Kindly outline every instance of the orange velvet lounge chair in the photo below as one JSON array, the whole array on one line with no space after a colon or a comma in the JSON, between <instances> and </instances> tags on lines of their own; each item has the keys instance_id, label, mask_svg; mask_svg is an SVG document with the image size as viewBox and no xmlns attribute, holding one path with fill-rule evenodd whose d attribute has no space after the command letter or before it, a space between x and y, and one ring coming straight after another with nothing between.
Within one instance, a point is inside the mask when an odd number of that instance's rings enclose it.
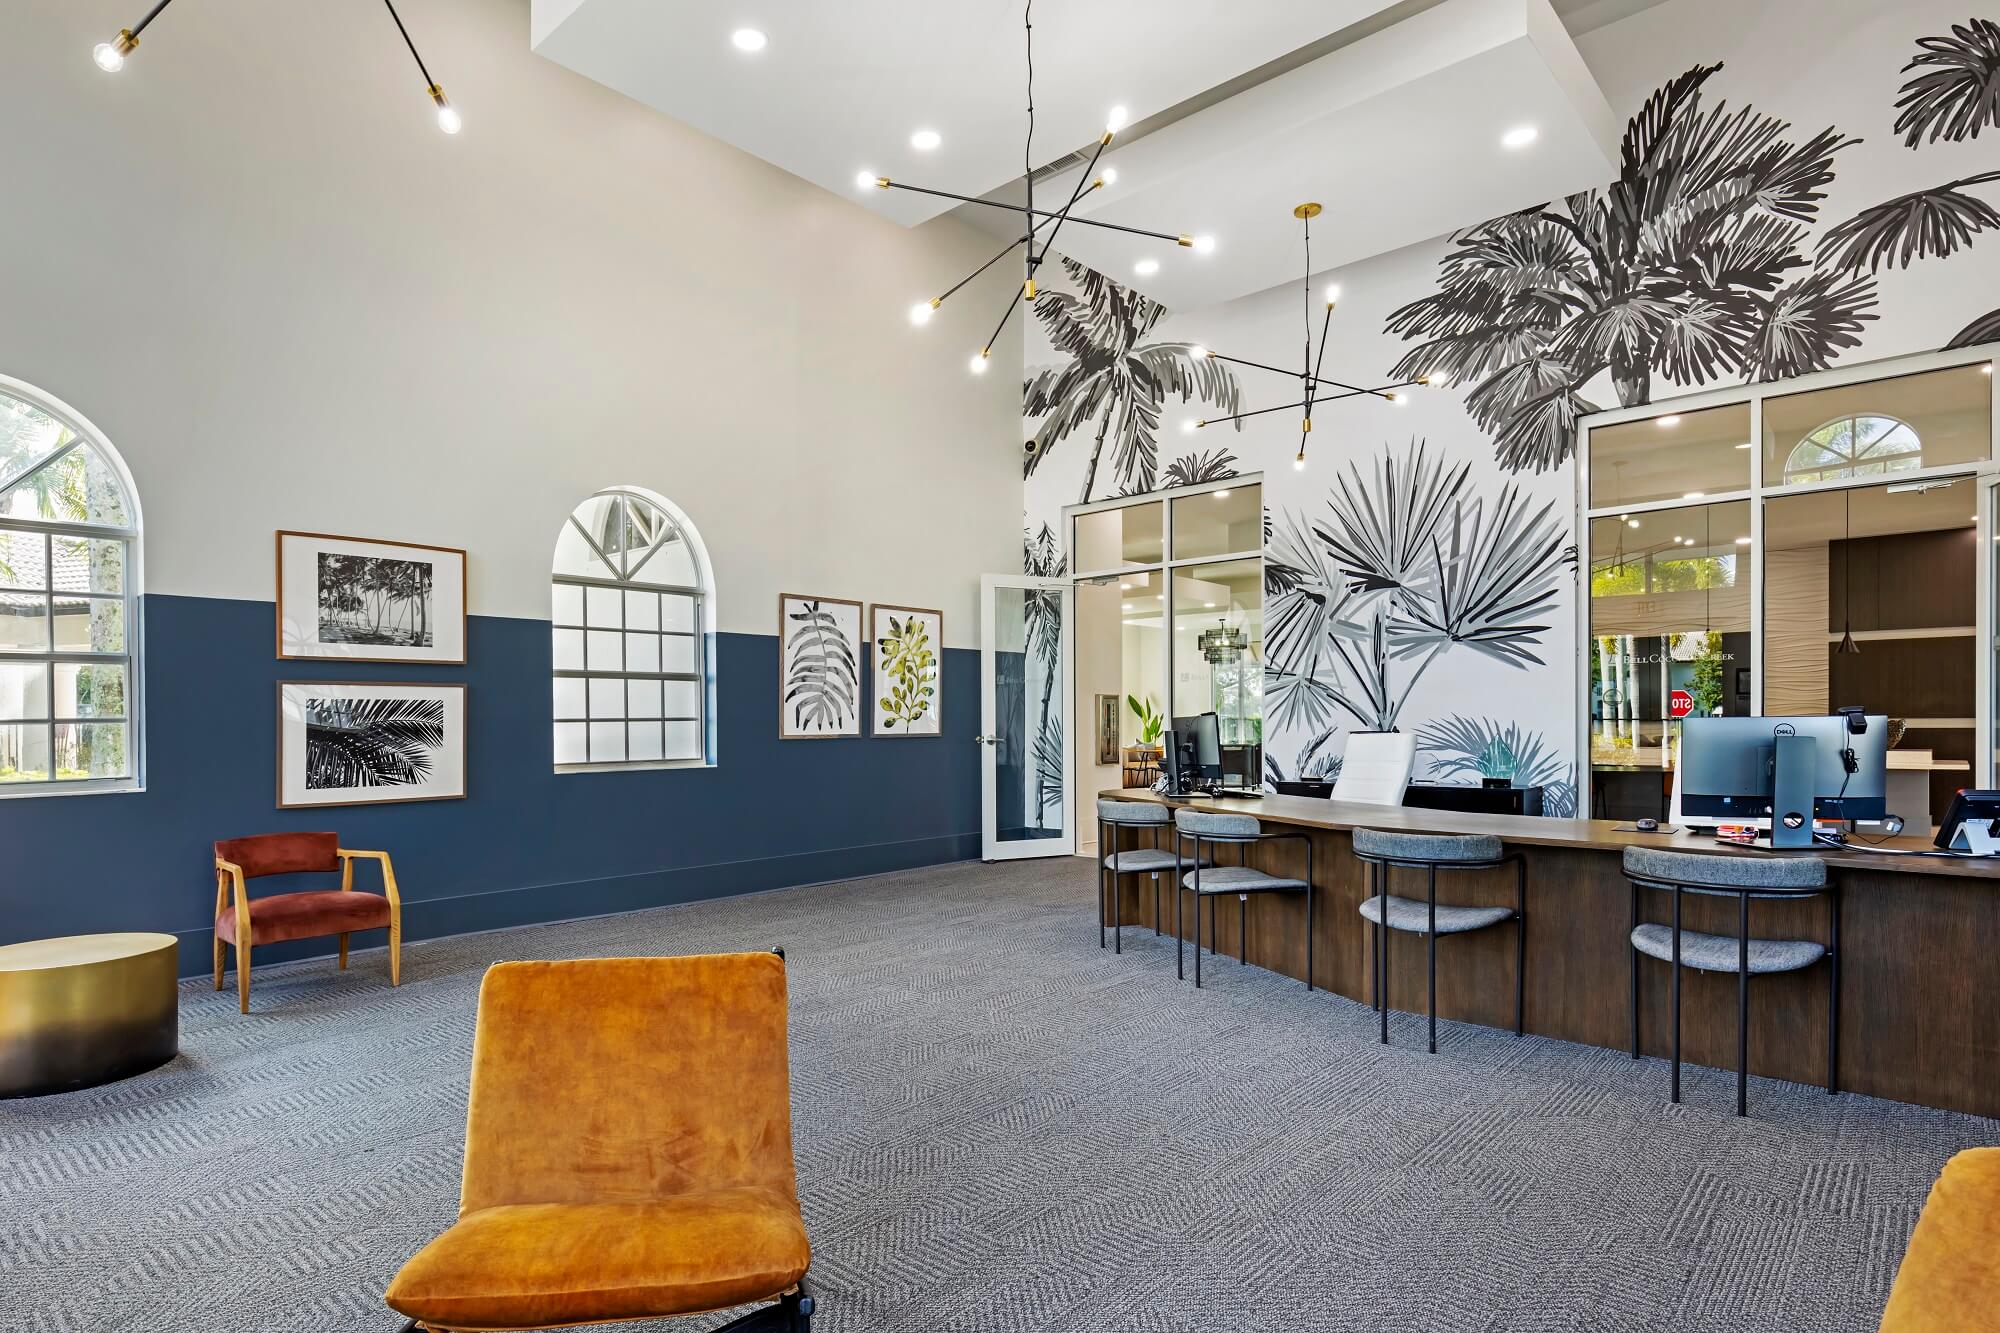
<instances>
[{"instance_id":1,"label":"orange velvet lounge chair","mask_svg":"<svg viewBox=\"0 0 2000 1333\"><path fill-rule=\"evenodd\" d=\"M797 1199L791 1135L785 966L781 952L684 957L500 963L486 973L478 1003L459 1220L405 1264L386 1290L386 1304L409 1320L403 1333L550 1329L697 1314L758 1305L724 1328L765 1333L809 1333L813 1302L803 1286L811 1254Z\"/></svg>"},{"instance_id":2,"label":"orange velvet lounge chair","mask_svg":"<svg viewBox=\"0 0 2000 1333\"><path fill-rule=\"evenodd\" d=\"M1909 1242L1880 1326L1881 1333L2000 1333L2000 1146L1960 1151L1946 1164L1930 1193Z\"/></svg>"},{"instance_id":3,"label":"orange velvet lounge chair","mask_svg":"<svg viewBox=\"0 0 2000 1333\"><path fill-rule=\"evenodd\" d=\"M356 931L387 928L391 985L400 985L400 900L393 868L387 852L341 849L337 835L328 831L251 836L214 843L216 880L214 940L214 989L223 990L226 946L234 948L241 1013L249 1013L251 954L254 946L297 939L339 936L339 969L348 966L349 935ZM340 889L274 894L252 900L246 882L267 875L337 871L341 874ZM354 890L354 861L363 859L379 862L384 893L380 895Z\"/></svg>"}]
</instances>

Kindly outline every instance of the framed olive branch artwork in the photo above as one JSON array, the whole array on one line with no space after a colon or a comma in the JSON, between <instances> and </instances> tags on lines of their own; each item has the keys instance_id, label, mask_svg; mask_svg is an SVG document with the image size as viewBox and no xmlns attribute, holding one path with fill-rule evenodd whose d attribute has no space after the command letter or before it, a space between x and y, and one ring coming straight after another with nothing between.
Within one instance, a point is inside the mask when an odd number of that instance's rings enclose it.
<instances>
[{"instance_id":1,"label":"framed olive branch artwork","mask_svg":"<svg viewBox=\"0 0 2000 1333\"><path fill-rule=\"evenodd\" d=\"M872 730L876 736L935 737L941 735L942 611L877 604L871 608L871 637L874 647Z\"/></svg>"},{"instance_id":2,"label":"framed olive branch artwork","mask_svg":"<svg viewBox=\"0 0 2000 1333\"><path fill-rule=\"evenodd\" d=\"M861 735L862 697L862 602L852 600L783 593L780 597L780 739L855 737Z\"/></svg>"}]
</instances>

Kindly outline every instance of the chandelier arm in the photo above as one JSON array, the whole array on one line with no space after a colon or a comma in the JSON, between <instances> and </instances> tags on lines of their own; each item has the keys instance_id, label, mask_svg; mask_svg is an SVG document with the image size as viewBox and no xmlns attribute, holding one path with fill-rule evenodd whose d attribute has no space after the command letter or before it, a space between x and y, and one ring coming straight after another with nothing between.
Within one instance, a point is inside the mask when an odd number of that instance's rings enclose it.
<instances>
[{"instance_id":1,"label":"chandelier arm","mask_svg":"<svg viewBox=\"0 0 2000 1333\"><path fill-rule=\"evenodd\" d=\"M943 293L937 299L939 304L948 299L1012 252L1013 249L1024 244L1022 240L1013 240L991 258ZM1037 230L1046 223L1042 222L1035 225Z\"/></svg>"},{"instance_id":2,"label":"chandelier arm","mask_svg":"<svg viewBox=\"0 0 2000 1333\"><path fill-rule=\"evenodd\" d=\"M1315 401L1323 404L1361 396L1384 397L1392 390L1417 384L1415 379L1382 386L1374 389L1360 388L1330 395ZM1204 427L1224 422L1238 421L1256 416L1303 407L1306 401L1302 400L1277 406L1221 417L1203 419L1199 425Z\"/></svg>"},{"instance_id":3,"label":"chandelier arm","mask_svg":"<svg viewBox=\"0 0 2000 1333\"><path fill-rule=\"evenodd\" d=\"M983 346L981 355L985 355L997 341L1001 333L1011 319L1015 310L1023 301L1024 291L1017 288L1009 300L1007 307L1000 320Z\"/></svg>"},{"instance_id":4,"label":"chandelier arm","mask_svg":"<svg viewBox=\"0 0 2000 1333\"><path fill-rule=\"evenodd\" d=\"M383 0L418 67L427 87L432 88L436 87L436 81L430 76L421 56L391 0Z\"/></svg>"},{"instance_id":5,"label":"chandelier arm","mask_svg":"<svg viewBox=\"0 0 2000 1333\"><path fill-rule=\"evenodd\" d=\"M135 40L153 20L170 4L173 0L159 0L130 31Z\"/></svg>"},{"instance_id":6,"label":"chandelier arm","mask_svg":"<svg viewBox=\"0 0 2000 1333\"><path fill-rule=\"evenodd\" d=\"M1307 377L1307 395L1305 407L1305 420L1309 423L1314 402L1314 389L1322 382L1320 374L1325 355L1333 307L1329 304L1324 313L1318 353L1314 360L1311 371Z\"/></svg>"},{"instance_id":7,"label":"chandelier arm","mask_svg":"<svg viewBox=\"0 0 2000 1333\"><path fill-rule=\"evenodd\" d=\"M877 179L878 188L901 190L1047 218L1061 217L1061 213L1000 202L957 193L912 185L882 177ZM1074 217L1074 221L1078 224L1123 232L1171 242L1184 248L1192 248L1192 237L1158 232L1141 228L1083 217Z\"/></svg>"},{"instance_id":8,"label":"chandelier arm","mask_svg":"<svg viewBox=\"0 0 2000 1333\"><path fill-rule=\"evenodd\" d=\"M1282 375L1290 379L1301 379L1299 372L1263 363L1236 357L1209 350L1206 355L1214 359ZM1370 392L1360 387L1318 376L1311 376L1314 387L1332 387L1359 393Z\"/></svg>"},{"instance_id":9,"label":"chandelier arm","mask_svg":"<svg viewBox=\"0 0 2000 1333\"><path fill-rule=\"evenodd\" d=\"M1031 276L1047 256L1063 223L1069 219L1072 209L1083 195L1101 184L1093 175L1096 163L1104 148L1104 143L1101 139L1095 152L1067 202L1055 220L1054 228L1044 242L1039 255L1034 256L1029 266Z\"/></svg>"}]
</instances>

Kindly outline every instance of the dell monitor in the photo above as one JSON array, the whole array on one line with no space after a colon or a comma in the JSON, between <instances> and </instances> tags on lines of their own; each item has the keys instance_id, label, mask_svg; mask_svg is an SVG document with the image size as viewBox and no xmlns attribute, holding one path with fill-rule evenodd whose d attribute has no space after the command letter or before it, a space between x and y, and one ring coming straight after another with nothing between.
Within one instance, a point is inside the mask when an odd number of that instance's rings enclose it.
<instances>
[{"instance_id":1,"label":"dell monitor","mask_svg":"<svg viewBox=\"0 0 2000 1333\"><path fill-rule=\"evenodd\" d=\"M1214 784L1222 781L1223 773L1218 714L1210 712L1188 717L1174 717L1165 756L1170 786L1177 795L1199 784Z\"/></svg>"},{"instance_id":2,"label":"dell monitor","mask_svg":"<svg viewBox=\"0 0 2000 1333\"><path fill-rule=\"evenodd\" d=\"M1850 711L1846 714L1781 717L1689 717L1683 724L1678 765L1681 815L1692 821L1771 822L1774 846L1811 845L1811 820L1881 820L1886 813L1887 717Z\"/></svg>"}]
</instances>

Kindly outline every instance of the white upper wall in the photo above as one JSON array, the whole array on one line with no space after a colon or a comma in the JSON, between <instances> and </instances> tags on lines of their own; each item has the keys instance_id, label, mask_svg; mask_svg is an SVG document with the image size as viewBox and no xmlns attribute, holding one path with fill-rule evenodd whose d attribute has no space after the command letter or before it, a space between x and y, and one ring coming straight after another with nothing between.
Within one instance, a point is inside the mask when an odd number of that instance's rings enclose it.
<instances>
[{"instance_id":1,"label":"white upper wall","mask_svg":"<svg viewBox=\"0 0 2000 1333\"><path fill-rule=\"evenodd\" d=\"M992 240L947 218L910 232L531 54L528 0L423 0L403 17L466 122L456 139L438 133L422 82L386 13L368 6L290 6L282 21L257 0L210 0L168 9L118 76L99 73L89 50L134 17L115 0L8 6L0 41L0 125L7 126L7 199L0 206L0 370L54 393L94 420L128 461L143 498L147 592L267 600L273 596L273 530L282 527L468 547L472 613L546 618L549 562L559 524L581 498L612 483L661 491L692 516L716 562L722 631L775 633L775 596L789 590L943 608L949 644L972 646L978 573L1019 567L1019 340L1002 341L985 378L965 372L1016 276L1000 265L918 335L904 312L991 255Z\"/></svg>"}]
</instances>

